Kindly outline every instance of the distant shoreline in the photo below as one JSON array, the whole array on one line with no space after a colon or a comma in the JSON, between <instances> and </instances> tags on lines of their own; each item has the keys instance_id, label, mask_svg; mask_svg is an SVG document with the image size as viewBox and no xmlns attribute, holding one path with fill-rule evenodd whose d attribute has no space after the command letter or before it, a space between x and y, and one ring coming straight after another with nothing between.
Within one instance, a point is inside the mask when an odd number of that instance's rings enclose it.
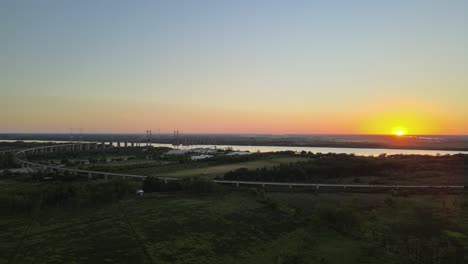
<instances>
[{"instance_id":1,"label":"distant shoreline","mask_svg":"<svg viewBox=\"0 0 468 264\"><path fill-rule=\"evenodd\" d=\"M231 146L235 148L239 146L246 147L251 147L274 148L278 147L285 148L289 147L294 148L316 148L347 149L377 149L419 151L452 151L454 152L459 151L466 152L468 151L468 147L453 148L449 148L422 146L394 146L382 144L369 143L365 142L361 143L352 142L332 143L306 144L283 144L279 143L275 144L260 144L262 143L252 144L237 142L234 144L226 144L223 142L207 144L179 145L183 148L188 147L190 148L195 147L203 147L218 146L227 147ZM13 142L20 141L33 143L35 142L39 143L48 142L70 142L77 141L79 140L47 139L25 139L21 138L11 139L0 139L0 142ZM152 141L152 144L157 144L168 145L169 148L171 143L166 141ZM120 140L110 139L108 140L84 140L82 141L101 142L103 141L108 142L112 141L116 142ZM282 150L285 151L296 151L294 150Z\"/></svg>"}]
</instances>

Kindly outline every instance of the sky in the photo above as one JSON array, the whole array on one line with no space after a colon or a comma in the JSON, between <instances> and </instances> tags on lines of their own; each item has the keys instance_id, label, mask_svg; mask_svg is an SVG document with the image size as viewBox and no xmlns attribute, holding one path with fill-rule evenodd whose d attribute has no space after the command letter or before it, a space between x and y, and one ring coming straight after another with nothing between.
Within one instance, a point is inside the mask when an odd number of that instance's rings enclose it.
<instances>
[{"instance_id":1,"label":"sky","mask_svg":"<svg viewBox=\"0 0 468 264\"><path fill-rule=\"evenodd\" d=\"M85 132L143 133L148 129L170 132L176 129L184 133L354 134L389 134L401 130L409 134L468 134L468 1L396 0L343 1L333 0L315 1L207 0L127 1L109 0L51 1L1 0L0 8L0 132L69 132L71 128Z\"/></svg>"}]
</instances>

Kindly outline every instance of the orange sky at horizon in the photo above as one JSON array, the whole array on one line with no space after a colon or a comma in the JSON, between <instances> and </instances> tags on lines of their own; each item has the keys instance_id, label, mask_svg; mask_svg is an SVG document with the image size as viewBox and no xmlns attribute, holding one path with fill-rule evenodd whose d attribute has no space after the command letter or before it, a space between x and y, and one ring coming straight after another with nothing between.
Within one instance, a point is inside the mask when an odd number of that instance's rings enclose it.
<instances>
[{"instance_id":1,"label":"orange sky at horizon","mask_svg":"<svg viewBox=\"0 0 468 264\"><path fill-rule=\"evenodd\" d=\"M6 112L0 113L0 118L7 121L2 123L1 132L47 132L68 133L72 127L76 131L80 128L85 132L141 133L147 129L159 130L163 133L169 133L176 129L184 133L235 133L258 134L395 134L396 129L403 129L406 134L414 135L431 134L459 135L468 134L468 125L461 115L454 115L439 109L434 105L419 103L400 103L388 102L389 106L383 103L370 104L360 109L350 109L342 112L324 111L319 113L308 110L300 111L288 111L288 109L273 111L231 109L214 108L205 106L167 105L148 102L112 101L85 101L51 98L36 100L30 98L19 103L11 101L7 107L11 113Z\"/></svg>"},{"instance_id":2,"label":"orange sky at horizon","mask_svg":"<svg viewBox=\"0 0 468 264\"><path fill-rule=\"evenodd\" d=\"M88 133L142 133L148 129L170 134L175 128L184 133L303 134L433 134L468 135L468 37L466 26L468 19L468 1L344 1L341 5L331 1L246 1L204 1L188 4L183 1L140 1L131 4L127 1L113 1L112 5L99 1L21 1L0 1L0 8L6 14L0 17L3 37L0 54L0 132L36 132L69 133L71 128Z\"/></svg>"}]
</instances>

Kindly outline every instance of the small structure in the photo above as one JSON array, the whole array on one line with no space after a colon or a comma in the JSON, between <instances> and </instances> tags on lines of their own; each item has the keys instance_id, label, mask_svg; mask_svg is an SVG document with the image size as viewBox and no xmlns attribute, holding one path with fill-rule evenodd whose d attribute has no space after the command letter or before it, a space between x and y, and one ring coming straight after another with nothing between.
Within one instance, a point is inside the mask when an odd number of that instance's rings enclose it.
<instances>
[{"instance_id":1,"label":"small structure","mask_svg":"<svg viewBox=\"0 0 468 264\"><path fill-rule=\"evenodd\" d=\"M218 152L219 151L215 148L194 148L192 149L176 149L170 150L166 153L168 154L173 155L194 154L214 154Z\"/></svg>"},{"instance_id":2,"label":"small structure","mask_svg":"<svg viewBox=\"0 0 468 264\"><path fill-rule=\"evenodd\" d=\"M201 154L211 154L216 153L219 151L215 148L196 148L188 150L192 153Z\"/></svg>"},{"instance_id":3,"label":"small structure","mask_svg":"<svg viewBox=\"0 0 468 264\"><path fill-rule=\"evenodd\" d=\"M175 150L170 150L165 154L174 155L183 155L189 152L188 150L184 150L174 149Z\"/></svg>"},{"instance_id":4,"label":"small structure","mask_svg":"<svg viewBox=\"0 0 468 264\"><path fill-rule=\"evenodd\" d=\"M213 157L213 155L198 155L194 156L191 156L191 160L193 160L193 161L205 159Z\"/></svg>"},{"instance_id":5,"label":"small structure","mask_svg":"<svg viewBox=\"0 0 468 264\"><path fill-rule=\"evenodd\" d=\"M241 155L248 155L252 154L251 152L241 151L234 151L236 152L231 152L227 154L228 156Z\"/></svg>"}]
</instances>

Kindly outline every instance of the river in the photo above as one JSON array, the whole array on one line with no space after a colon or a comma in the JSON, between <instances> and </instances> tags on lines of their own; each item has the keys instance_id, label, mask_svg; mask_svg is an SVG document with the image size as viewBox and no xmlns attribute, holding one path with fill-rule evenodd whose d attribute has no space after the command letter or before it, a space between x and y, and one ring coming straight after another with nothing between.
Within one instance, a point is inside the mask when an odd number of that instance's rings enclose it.
<instances>
[{"instance_id":1,"label":"river","mask_svg":"<svg viewBox=\"0 0 468 264\"><path fill-rule=\"evenodd\" d=\"M468 154L468 151L459 151L437 150L428 150L406 149L394 149L372 148L352 148L330 147L308 147L286 146L266 146L232 145L192 145L188 147L183 147L183 149L190 148L212 148L225 149L229 147L236 151L263 152L292 151L300 152L303 151L317 153L336 153L353 154L363 156L367 156L371 155L376 156L384 153L388 155L397 154L404 154L408 155L412 154L429 155L444 155L448 154L450 155L462 153L463 154ZM69 143L69 141L57 141L35 140L24 140L24 142L37 143L44 143L48 142L61 143ZM174 147L170 144L151 143L151 145L155 147L168 147L170 148ZM14 142L18 140L0 140L0 142Z\"/></svg>"}]
</instances>

